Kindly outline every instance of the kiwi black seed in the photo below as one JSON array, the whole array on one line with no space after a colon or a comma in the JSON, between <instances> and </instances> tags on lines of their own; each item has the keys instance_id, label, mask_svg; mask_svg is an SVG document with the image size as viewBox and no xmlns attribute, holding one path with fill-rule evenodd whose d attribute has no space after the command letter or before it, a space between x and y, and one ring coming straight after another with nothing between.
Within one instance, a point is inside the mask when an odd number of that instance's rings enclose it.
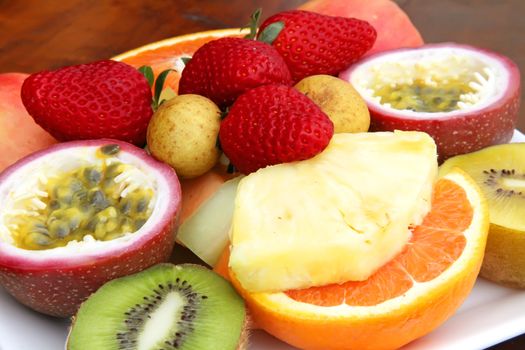
<instances>
[{"instance_id":1,"label":"kiwi black seed","mask_svg":"<svg viewBox=\"0 0 525 350\"><path fill-rule=\"evenodd\" d=\"M67 350L127 350L144 349L185 350L236 350L244 340L246 321L246 313L244 303L228 281L202 266L187 264L182 265L160 264L139 273L108 282L95 293L82 305L74 319L68 339Z\"/></svg>"}]
</instances>

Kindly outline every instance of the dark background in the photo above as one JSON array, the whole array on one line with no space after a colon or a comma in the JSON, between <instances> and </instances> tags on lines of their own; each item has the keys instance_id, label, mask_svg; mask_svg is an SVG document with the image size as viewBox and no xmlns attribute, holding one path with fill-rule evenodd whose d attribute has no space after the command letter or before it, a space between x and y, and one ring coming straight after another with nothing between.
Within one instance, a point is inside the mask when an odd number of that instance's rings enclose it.
<instances>
[{"instance_id":1,"label":"dark background","mask_svg":"<svg viewBox=\"0 0 525 350\"><path fill-rule=\"evenodd\" d=\"M151 42L186 33L212 29L238 27L247 23L250 14L256 7L263 7L263 18L277 11L293 8L305 2L300 0L176 0L169 1L155 0L148 1L104 0L99 1L81 0L0 0L0 72L31 72L111 57L117 54ZM405 10L421 33L426 42L436 42L453 41L488 48L508 56L517 63L523 72L525 65L525 0L395 0ZM525 350L525 335L497 346L492 350ZM518 127L525 132L525 107L521 107ZM522 88L522 106L525 96Z\"/></svg>"}]
</instances>

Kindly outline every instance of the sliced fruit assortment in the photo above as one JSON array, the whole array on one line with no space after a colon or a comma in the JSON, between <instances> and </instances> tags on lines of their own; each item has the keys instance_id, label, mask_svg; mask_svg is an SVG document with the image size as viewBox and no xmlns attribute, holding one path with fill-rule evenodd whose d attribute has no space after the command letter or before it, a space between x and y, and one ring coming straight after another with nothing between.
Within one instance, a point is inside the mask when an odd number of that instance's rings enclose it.
<instances>
[{"instance_id":1,"label":"sliced fruit assortment","mask_svg":"<svg viewBox=\"0 0 525 350\"><path fill-rule=\"evenodd\" d=\"M419 224L428 211L434 180L437 173L436 146L427 134L415 132L385 133L336 134L324 152L311 159L301 162L283 164L266 168L246 177L239 183L232 222L230 267L244 289L254 292L275 291L368 279L375 271L399 253L410 239L409 226Z\"/></svg>"},{"instance_id":2,"label":"sliced fruit assortment","mask_svg":"<svg viewBox=\"0 0 525 350\"><path fill-rule=\"evenodd\" d=\"M268 36L267 32L271 29L278 32L277 37L270 39L272 44L281 55L290 69L293 80L297 82L305 77L318 74L326 74L335 75L356 61L368 51L373 45L377 35L375 29L368 22L352 18L328 16L307 11L293 10L279 13L268 18L261 26L258 33L259 39ZM276 25L282 30L276 29Z\"/></svg>"},{"instance_id":3,"label":"sliced fruit assortment","mask_svg":"<svg viewBox=\"0 0 525 350\"><path fill-rule=\"evenodd\" d=\"M2 151L0 158L0 172L13 163L25 156L31 153L56 143L56 140L45 131L37 125L27 112L20 98L20 90L24 81L28 76L27 74L17 73L5 73L0 75L0 142Z\"/></svg>"},{"instance_id":4,"label":"sliced fruit assortment","mask_svg":"<svg viewBox=\"0 0 525 350\"><path fill-rule=\"evenodd\" d=\"M496 53L470 46L449 43L427 45L414 49L401 49L378 54L365 59L340 74L341 78L350 82L367 102L372 117L371 130L419 130L429 133L436 141L441 160L460 154L472 152L491 145L509 142L516 126L520 101L520 75L517 66L509 59Z\"/></svg>"},{"instance_id":5,"label":"sliced fruit assortment","mask_svg":"<svg viewBox=\"0 0 525 350\"><path fill-rule=\"evenodd\" d=\"M152 115L151 103L152 99L150 88L146 79L135 68L123 63L110 60L105 60L86 64L66 67L53 71L46 71L33 74L24 81L21 93L23 102L28 112L39 125L60 141L65 141L82 139L113 138L132 143L139 146L143 146L146 138L146 128Z\"/></svg>"},{"instance_id":6,"label":"sliced fruit assortment","mask_svg":"<svg viewBox=\"0 0 525 350\"><path fill-rule=\"evenodd\" d=\"M516 143L490 147L477 152L452 158L446 161L440 169L440 173L445 174L457 167L467 172L477 182L488 201L490 216L490 229L485 258L481 271L481 276L508 286L520 288L525 288L525 229L525 143Z\"/></svg>"},{"instance_id":7,"label":"sliced fruit assortment","mask_svg":"<svg viewBox=\"0 0 525 350\"><path fill-rule=\"evenodd\" d=\"M81 307L74 319L67 343L67 349L71 350L140 349L233 350L245 348L247 323L245 307L242 299L228 282L215 273L197 265L182 265L160 264L134 275L121 278L107 283L89 298Z\"/></svg>"},{"instance_id":8,"label":"sliced fruit assortment","mask_svg":"<svg viewBox=\"0 0 525 350\"><path fill-rule=\"evenodd\" d=\"M111 279L82 305L73 323L67 349L240 349L246 347L246 313L243 301L228 282L200 266L163 264L124 278L168 259L174 245L176 224L181 221L177 240L234 282L260 327L292 345L310 349L394 349L428 333L445 321L469 294L481 266L488 226L487 204L473 181L464 172L449 169L455 164L475 164L463 167L487 189L492 208L492 231L483 275L496 281L523 288L523 259L516 253L524 240L521 210L509 211L509 200L520 201L525 188L516 148L487 150L490 158L500 154L499 164L482 163L485 152L451 160L442 167L444 176L436 181L437 163L436 142L440 159L509 140L515 125L519 101L519 71L511 61L501 55L464 45L444 44L381 53L357 62L367 53L393 48L419 46L424 42L404 12L388 0L334 2L315 0L303 6L321 12L287 11L271 16L256 30L259 12L255 12L248 37L240 38L248 31L219 31L186 36L153 45L116 57L135 66L109 60L33 74L25 80L21 94L24 105L37 123L59 140L103 139L62 144L24 158L0 175L0 282L16 299L38 311L57 316L71 316L88 296ZM39 147L54 142L33 124ZM151 155L121 140L143 147L146 140ZM422 130L366 133L371 124L373 130ZM16 119L9 115L6 125L16 125ZM169 88L161 92L166 76Z\"/></svg>"},{"instance_id":9,"label":"sliced fruit assortment","mask_svg":"<svg viewBox=\"0 0 525 350\"><path fill-rule=\"evenodd\" d=\"M488 226L488 212L485 200L474 182L462 172L454 171L437 181L431 203L432 208L421 224L411 229L412 237L401 253L377 270L371 277L364 281L349 281L345 283L270 293L248 291L239 282L234 271L228 269L228 254L224 255L216 269L232 278L235 286L245 299L255 322L266 331L294 346L303 349L396 349L430 332L451 316L471 291L475 281L483 258ZM320 259L319 270L331 271L334 267ZM316 255L325 258L331 252L320 249ZM319 238L323 240L323 233L319 231Z\"/></svg>"},{"instance_id":10,"label":"sliced fruit assortment","mask_svg":"<svg viewBox=\"0 0 525 350\"><path fill-rule=\"evenodd\" d=\"M76 311L80 303L105 282L111 279L139 271L158 262L167 261L173 247L177 216L180 209L180 186L174 171L167 165L157 162L140 149L121 141L103 139L62 143L24 158L4 171L0 176L0 282L15 298L38 311L56 316L69 316Z\"/></svg>"}]
</instances>

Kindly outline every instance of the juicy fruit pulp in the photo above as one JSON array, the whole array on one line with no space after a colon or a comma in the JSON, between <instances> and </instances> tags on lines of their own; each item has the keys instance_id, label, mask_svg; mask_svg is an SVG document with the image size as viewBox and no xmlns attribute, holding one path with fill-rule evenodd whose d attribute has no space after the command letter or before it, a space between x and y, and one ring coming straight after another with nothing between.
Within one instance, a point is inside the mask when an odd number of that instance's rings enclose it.
<instances>
[{"instance_id":1,"label":"juicy fruit pulp","mask_svg":"<svg viewBox=\"0 0 525 350\"><path fill-rule=\"evenodd\" d=\"M517 143L490 147L470 154L455 157L446 161L440 169L440 173L446 174L457 166L468 173L477 182L488 201L491 224L484 262L481 271L482 276L498 283L514 287L525 288L525 258L523 252L525 248L525 144Z\"/></svg>"},{"instance_id":2,"label":"juicy fruit pulp","mask_svg":"<svg viewBox=\"0 0 525 350\"><path fill-rule=\"evenodd\" d=\"M447 79L447 83L439 82L435 82L431 85L426 84L423 80L420 79L411 84L383 85L376 89L373 96L379 98L382 104L388 104L393 108L400 110L411 110L417 112L426 112L430 113L437 112L448 112L460 109L459 103L462 97L475 92L476 91L462 80L455 80L451 81Z\"/></svg>"},{"instance_id":3,"label":"juicy fruit pulp","mask_svg":"<svg viewBox=\"0 0 525 350\"><path fill-rule=\"evenodd\" d=\"M4 288L22 303L38 311L55 316L66 317L75 313L82 301L106 281L140 271L154 264L168 260L175 241L174 237L180 205L180 186L175 173L170 167L153 159L142 149L118 140L104 139L61 143L22 159L0 174L0 282ZM36 229L45 237L54 233L61 235L81 224L94 231L70 241L64 246L58 239L52 243L58 246L51 249L31 250L17 246L16 234L20 232L16 220L21 219L34 220L49 211L50 215L42 225L37 225ZM137 231L134 227L120 237L108 240L96 240L97 225L100 231L110 231L114 214L122 214L128 210L132 226L141 226ZM93 190L94 185L87 186L87 181L99 180L98 173L92 170L100 171L100 180L109 182L99 187L105 198L97 191L85 197L89 202L86 212L81 209L87 207L81 203L84 196L81 191L73 195L71 188L92 187L84 190L85 194ZM99 210L106 205L105 201L120 205ZM138 220L152 210L144 224ZM88 213L94 214L87 223L82 221ZM93 227L89 224L96 218L101 220ZM60 205L60 209L51 212L51 208ZM77 176L66 180L66 174ZM151 194L149 204L144 201ZM120 229L128 231L124 224ZM119 197L108 198L112 194Z\"/></svg>"},{"instance_id":4,"label":"juicy fruit pulp","mask_svg":"<svg viewBox=\"0 0 525 350\"><path fill-rule=\"evenodd\" d=\"M456 99L451 110L467 110L494 99L502 92L498 87L504 85L508 78L494 60L473 54L465 50L457 49L447 50L429 47L428 49L417 54L418 50L397 53L393 53L385 59L380 54L376 59L372 58L357 71L352 74L350 81L360 93L387 108L404 109L419 112L447 112L447 109L441 110L437 107L438 103L432 100L427 104L419 105L419 101L436 97ZM416 101L410 102L411 93L416 96ZM442 93L438 96L424 96L428 94Z\"/></svg>"},{"instance_id":5,"label":"juicy fruit pulp","mask_svg":"<svg viewBox=\"0 0 525 350\"><path fill-rule=\"evenodd\" d=\"M349 280L364 280L401 251L410 238L409 226L419 223L429 209L432 187L437 168L435 144L427 134L416 132L335 134L327 148L314 158L304 161L268 167L246 177L239 184L232 223L230 268L244 288L250 291L276 291L345 282Z\"/></svg>"},{"instance_id":6,"label":"juicy fruit pulp","mask_svg":"<svg viewBox=\"0 0 525 350\"><path fill-rule=\"evenodd\" d=\"M518 67L508 58L493 52L471 46L451 43L425 45L414 49L400 49L376 54L361 61L340 74L340 78L349 81L358 91L366 101L371 115L371 131L416 130L428 133L437 143L440 162L456 155L472 152L491 145L509 142L512 137L517 120L520 101L520 75Z\"/></svg>"},{"instance_id":7,"label":"juicy fruit pulp","mask_svg":"<svg viewBox=\"0 0 525 350\"><path fill-rule=\"evenodd\" d=\"M284 293L250 293L243 288L231 273L234 284L246 300L252 317L257 324L273 335L299 348L312 349L365 349L384 350L397 348L432 331L452 315L469 294L475 282L483 257L488 225L488 210L483 197L476 185L465 173L457 170L436 181L432 198L432 208L421 224L411 229L413 234L405 249L364 282L349 282L299 290L291 290ZM226 254L217 269L223 273L227 259ZM325 270L331 269L331 265L324 265Z\"/></svg>"},{"instance_id":8,"label":"juicy fruit pulp","mask_svg":"<svg viewBox=\"0 0 525 350\"><path fill-rule=\"evenodd\" d=\"M68 340L67 348L71 350L140 349L235 350L240 342L246 315L243 301L228 282L214 273L202 267L194 265L177 265L161 264L137 274L109 282L89 298L81 307L75 319Z\"/></svg>"},{"instance_id":9,"label":"juicy fruit pulp","mask_svg":"<svg viewBox=\"0 0 525 350\"><path fill-rule=\"evenodd\" d=\"M94 166L86 166L61 174L54 174L43 180L36 196L21 199L14 203L15 213L6 220L7 227L12 228L11 233L17 246L24 249L49 249L64 246L71 241L82 241L88 234L98 240L110 240L139 230L150 216L152 209L150 203L153 196L153 188L138 188L124 187L123 181L137 170L132 166L110 158L108 153L118 153L119 149L118 145L109 145L101 148L97 153L104 162Z\"/></svg>"}]
</instances>

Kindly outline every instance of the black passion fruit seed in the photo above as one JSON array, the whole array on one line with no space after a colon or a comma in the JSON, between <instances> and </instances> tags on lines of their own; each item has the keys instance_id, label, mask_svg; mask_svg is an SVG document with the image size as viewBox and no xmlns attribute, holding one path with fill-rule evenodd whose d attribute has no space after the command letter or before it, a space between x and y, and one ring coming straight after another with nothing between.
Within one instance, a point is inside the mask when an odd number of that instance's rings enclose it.
<instances>
[{"instance_id":1,"label":"black passion fruit seed","mask_svg":"<svg viewBox=\"0 0 525 350\"><path fill-rule=\"evenodd\" d=\"M400 110L411 110L417 112L427 112L431 113L440 112L448 112L460 109L457 102L461 101L461 96L469 93L476 92L466 83L459 80L449 80L441 82L435 82L431 86L421 80L417 80L410 84L405 84L385 85L376 89L373 96L380 97L382 104L389 104L392 108Z\"/></svg>"},{"instance_id":2,"label":"black passion fruit seed","mask_svg":"<svg viewBox=\"0 0 525 350\"><path fill-rule=\"evenodd\" d=\"M124 234L134 232L144 225L151 214L152 209L150 205L153 194L153 190L138 187L130 191L123 197L124 184L114 180L120 175L133 168L113 158L111 164L106 166L105 162L95 165L86 166L49 177L41 190L47 194L37 198L33 197L23 200L17 215L11 215L12 233L16 246L20 248L34 250L48 249L64 246L72 240L81 241L89 234L97 240L108 240L120 237ZM119 145L107 145L99 149L102 156L106 158L119 152Z\"/></svg>"},{"instance_id":3,"label":"black passion fruit seed","mask_svg":"<svg viewBox=\"0 0 525 350\"><path fill-rule=\"evenodd\" d=\"M115 280L106 284L88 299L81 307L75 319L68 341L67 349L97 350L114 349L122 350L141 349L186 350L235 350L242 341L246 315L243 301L228 282L213 272L201 266L161 264L137 274Z\"/></svg>"},{"instance_id":4,"label":"black passion fruit seed","mask_svg":"<svg viewBox=\"0 0 525 350\"><path fill-rule=\"evenodd\" d=\"M100 148L101 153L102 153L105 155L110 156L118 154L120 151L120 146L116 144L110 144Z\"/></svg>"}]
</instances>

